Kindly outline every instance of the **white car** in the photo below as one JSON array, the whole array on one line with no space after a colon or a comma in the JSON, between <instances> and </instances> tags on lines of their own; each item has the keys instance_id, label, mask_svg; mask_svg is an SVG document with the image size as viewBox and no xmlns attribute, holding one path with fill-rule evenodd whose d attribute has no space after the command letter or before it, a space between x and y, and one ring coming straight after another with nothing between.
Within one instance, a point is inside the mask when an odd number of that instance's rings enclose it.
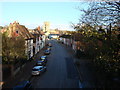
<instances>
[{"instance_id":1,"label":"white car","mask_svg":"<svg viewBox=\"0 0 120 90\"><path fill-rule=\"evenodd\" d=\"M46 67L44 66L36 66L34 67L33 67L32 71L32 75L39 75L44 72L46 71Z\"/></svg>"}]
</instances>

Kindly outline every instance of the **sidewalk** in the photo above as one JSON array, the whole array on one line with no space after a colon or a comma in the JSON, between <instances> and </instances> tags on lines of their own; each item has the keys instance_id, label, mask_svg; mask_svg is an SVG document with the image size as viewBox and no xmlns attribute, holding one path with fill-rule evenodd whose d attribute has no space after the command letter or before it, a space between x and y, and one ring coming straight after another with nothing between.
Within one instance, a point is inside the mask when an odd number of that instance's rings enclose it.
<instances>
[{"instance_id":1,"label":"sidewalk","mask_svg":"<svg viewBox=\"0 0 120 90\"><path fill-rule=\"evenodd\" d=\"M10 88L14 87L16 85L20 82L24 80L29 80L31 76L31 71L36 62L34 61L38 59L40 58L38 57L43 55L43 52L46 48L46 46L40 50L39 53L36 54L35 59L35 60L29 61L27 62L20 72L17 73L14 78L10 77L8 79L2 87L4 88L2 89Z\"/></svg>"},{"instance_id":2,"label":"sidewalk","mask_svg":"<svg viewBox=\"0 0 120 90\"><path fill-rule=\"evenodd\" d=\"M101 86L99 81L98 80L97 75L96 77L96 72L92 63L93 62L88 59L83 58L79 59L75 58L76 60L77 62L78 60L79 65L76 65L77 68L80 76L82 78L81 82L82 80L82 87L85 88L99 88Z\"/></svg>"},{"instance_id":3,"label":"sidewalk","mask_svg":"<svg viewBox=\"0 0 120 90\"><path fill-rule=\"evenodd\" d=\"M100 79L98 78L96 73L95 68L92 61L90 59L82 58L79 59L75 57L75 53L72 49L72 47L62 44L60 45L63 45L66 49L71 55L74 61L74 64L79 74L81 85L82 83L82 88L101 88L102 85L101 84L102 80L98 80Z\"/></svg>"},{"instance_id":4,"label":"sidewalk","mask_svg":"<svg viewBox=\"0 0 120 90\"><path fill-rule=\"evenodd\" d=\"M98 68L96 68L92 60L90 59L88 59L85 57L79 59L75 57L75 53L72 48L73 47L68 46L64 44L59 43L62 45L64 45L62 46L66 48L66 49L71 55L74 61L74 65L75 65L77 70L79 74L80 81L82 85L82 88L120 88L120 80L117 78L110 78L110 75L105 74L105 73L98 70Z\"/></svg>"}]
</instances>

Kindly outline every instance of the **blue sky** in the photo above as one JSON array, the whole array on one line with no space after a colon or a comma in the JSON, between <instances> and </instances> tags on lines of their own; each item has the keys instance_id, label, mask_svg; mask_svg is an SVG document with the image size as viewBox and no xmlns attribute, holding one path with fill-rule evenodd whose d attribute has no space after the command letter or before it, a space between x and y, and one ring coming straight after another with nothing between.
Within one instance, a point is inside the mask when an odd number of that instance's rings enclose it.
<instances>
[{"instance_id":1,"label":"blue sky","mask_svg":"<svg viewBox=\"0 0 120 90\"><path fill-rule=\"evenodd\" d=\"M5 25L9 25L9 23L11 23L15 21L17 21L21 24L25 25L28 28L32 29L37 27L38 26L42 26L45 21L49 21L51 26L50 28L52 29L56 28L61 29L73 30L72 29L70 26L71 22L76 23L80 22L79 21L79 19L82 13L76 8L78 7L83 8L87 8L88 3L86 2L2 2L0 3L1 9L1 14L2 12L1 19L0 25L4 26Z\"/></svg>"}]
</instances>

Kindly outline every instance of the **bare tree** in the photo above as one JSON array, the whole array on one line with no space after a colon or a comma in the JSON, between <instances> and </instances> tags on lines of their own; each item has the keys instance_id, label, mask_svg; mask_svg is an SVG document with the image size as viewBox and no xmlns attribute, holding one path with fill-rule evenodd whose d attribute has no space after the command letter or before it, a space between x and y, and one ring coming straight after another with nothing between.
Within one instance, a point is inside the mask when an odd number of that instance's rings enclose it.
<instances>
[{"instance_id":1,"label":"bare tree","mask_svg":"<svg viewBox=\"0 0 120 90\"><path fill-rule=\"evenodd\" d=\"M101 1L103 2L91 2L88 9L86 10L80 10L84 12L84 13L81 19L80 18L80 22L92 25L107 25L111 23L114 24L118 24L120 20L120 1L108 1L110 2L106 1Z\"/></svg>"}]
</instances>

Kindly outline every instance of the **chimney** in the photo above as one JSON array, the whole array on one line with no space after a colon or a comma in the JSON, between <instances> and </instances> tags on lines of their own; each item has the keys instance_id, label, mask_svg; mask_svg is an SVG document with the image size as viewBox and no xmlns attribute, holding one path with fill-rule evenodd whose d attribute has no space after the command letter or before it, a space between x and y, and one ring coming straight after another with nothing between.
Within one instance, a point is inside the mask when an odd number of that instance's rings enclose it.
<instances>
[{"instance_id":1,"label":"chimney","mask_svg":"<svg viewBox=\"0 0 120 90\"><path fill-rule=\"evenodd\" d=\"M40 31L40 27L39 25L37 29Z\"/></svg>"}]
</instances>

